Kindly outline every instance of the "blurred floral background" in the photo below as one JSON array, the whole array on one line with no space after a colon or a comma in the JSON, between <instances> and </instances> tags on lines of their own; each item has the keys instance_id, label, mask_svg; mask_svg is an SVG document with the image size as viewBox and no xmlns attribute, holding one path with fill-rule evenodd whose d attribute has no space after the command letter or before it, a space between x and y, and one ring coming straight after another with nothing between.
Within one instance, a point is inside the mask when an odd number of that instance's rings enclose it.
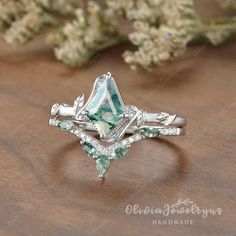
<instances>
[{"instance_id":1,"label":"blurred floral background","mask_svg":"<svg viewBox=\"0 0 236 236\"><path fill-rule=\"evenodd\" d=\"M102 50L125 42L129 42L133 45L132 50L126 50L123 54L124 61L130 65L131 69L143 69L148 70L162 65L182 55L189 44L208 42L216 46L228 40L236 31L236 0L214 0L225 12L225 15L210 18L206 20L199 14L196 8L196 2L192 0L108 0L100 1L66 0L0 0L0 28L2 32L2 36L8 44L16 46L24 45L35 38L38 34L46 34L45 41L51 46L57 59L69 65L79 67L85 64L98 52Z\"/></svg>"}]
</instances>

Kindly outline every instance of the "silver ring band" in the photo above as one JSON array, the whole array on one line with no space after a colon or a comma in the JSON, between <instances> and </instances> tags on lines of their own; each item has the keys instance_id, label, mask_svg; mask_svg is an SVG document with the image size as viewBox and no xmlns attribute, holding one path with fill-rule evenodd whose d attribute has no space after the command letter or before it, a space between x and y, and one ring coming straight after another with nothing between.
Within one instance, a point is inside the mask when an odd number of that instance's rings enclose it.
<instances>
[{"instance_id":1,"label":"silver ring band","mask_svg":"<svg viewBox=\"0 0 236 236\"><path fill-rule=\"evenodd\" d=\"M66 104L60 104L62 105L57 104L53 104L55 105L52 107L51 115L56 115L60 117L75 117L75 111L73 107ZM146 123L147 122L156 122L158 123L162 121L163 119L163 118L161 119L160 117L162 113L161 114L155 113L151 113L145 112L144 114ZM182 127L186 126L186 118L178 116L175 116L175 117L171 123L172 126L178 127Z\"/></svg>"},{"instance_id":2,"label":"silver ring band","mask_svg":"<svg viewBox=\"0 0 236 236\"><path fill-rule=\"evenodd\" d=\"M87 155L93 157L96 161L96 166L100 177L103 177L110 165L111 160L122 159L127 153L129 148L132 143L147 138L155 138L161 136L177 136L185 134L186 118L164 112L156 113L150 113L140 109L132 105L125 105L122 98L119 90L110 72L97 78L94 84L92 92L87 102L84 104L84 94L80 95L74 102L73 107L66 104L54 104L51 109L51 113L52 117L49 121L49 125L59 127L63 130L68 131L81 139L81 143ZM95 133L100 135L100 141L92 135ZM104 146L101 141L112 143L108 146ZM129 137L125 137L125 134L130 135Z\"/></svg>"}]
</instances>

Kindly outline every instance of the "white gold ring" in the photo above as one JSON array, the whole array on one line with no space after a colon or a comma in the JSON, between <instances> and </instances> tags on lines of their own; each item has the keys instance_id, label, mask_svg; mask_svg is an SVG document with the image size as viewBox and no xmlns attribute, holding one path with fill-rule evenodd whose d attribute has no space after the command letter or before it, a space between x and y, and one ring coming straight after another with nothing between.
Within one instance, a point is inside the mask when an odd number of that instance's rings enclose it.
<instances>
[{"instance_id":1,"label":"white gold ring","mask_svg":"<svg viewBox=\"0 0 236 236\"><path fill-rule=\"evenodd\" d=\"M96 160L96 167L100 177L103 178L109 167L112 160L117 160L122 159L127 153L132 143L148 138L155 138L161 136L177 136L185 134L184 127L186 124L186 118L173 115L164 112L156 113L150 113L139 109L132 105L125 105L117 85L112 75L109 72L98 77L95 82L90 96L86 103L84 101L84 94L80 95L75 101L73 107L66 104L54 104L51 109L51 113L52 117L49 121L49 125L58 127L75 135L81 139L81 143L86 154ZM94 134L99 134L100 140L95 137ZM110 145L104 145L104 143L110 143ZM125 134L129 135L127 138Z\"/></svg>"}]
</instances>

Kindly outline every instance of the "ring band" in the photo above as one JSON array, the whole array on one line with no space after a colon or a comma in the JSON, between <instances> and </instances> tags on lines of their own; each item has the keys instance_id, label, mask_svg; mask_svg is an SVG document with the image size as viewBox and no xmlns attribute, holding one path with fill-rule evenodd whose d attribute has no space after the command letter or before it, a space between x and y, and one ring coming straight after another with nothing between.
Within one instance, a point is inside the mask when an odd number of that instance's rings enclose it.
<instances>
[{"instance_id":1,"label":"ring band","mask_svg":"<svg viewBox=\"0 0 236 236\"><path fill-rule=\"evenodd\" d=\"M51 113L52 117L49 121L49 125L53 126L57 126L63 130L68 131L81 139L81 143L86 154L96 160L96 166L99 176L103 178L109 167L112 160L122 159L126 155L131 144L146 138L155 138L161 136L177 136L185 134L184 126L186 126L186 118L178 116L174 114L172 115L165 112L155 113L150 113L139 109L132 105L125 105L117 85L112 75L109 72L98 77L95 81L92 92L86 103L84 103L84 94L80 95L75 101L73 107L66 104L54 104L51 109ZM95 134L100 134L100 140L93 136ZM111 144L105 146L101 141ZM130 137L125 137L124 134L130 134Z\"/></svg>"}]
</instances>

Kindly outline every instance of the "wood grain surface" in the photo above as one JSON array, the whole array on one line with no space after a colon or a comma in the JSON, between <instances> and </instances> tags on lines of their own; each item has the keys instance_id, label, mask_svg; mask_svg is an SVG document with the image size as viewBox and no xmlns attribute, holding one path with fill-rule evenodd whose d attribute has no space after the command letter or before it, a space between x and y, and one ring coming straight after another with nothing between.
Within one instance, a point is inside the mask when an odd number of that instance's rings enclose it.
<instances>
[{"instance_id":1,"label":"wood grain surface","mask_svg":"<svg viewBox=\"0 0 236 236\"><path fill-rule=\"evenodd\" d=\"M182 58L150 73L144 72L138 73L131 71L120 56L126 45L105 51L94 57L88 65L81 69L72 69L55 60L50 51L40 39L26 48L14 49L0 43L0 163L0 236L47 235L51 236L58 235L74 236L99 235L111 236L130 235L165 235L169 236L210 235L215 236L236 235L236 149L235 145L236 137L236 43L233 41L215 49L208 45L192 46ZM85 156L76 138L55 128L48 126L49 112L51 105L56 102L71 104L78 95L83 92L89 96L95 77L110 70L115 76L126 103L135 105L150 111L164 111L186 116L188 120L187 133L185 137L171 137L158 140L146 140L133 145L125 159L113 163L104 182L97 177L94 161ZM127 215L125 211L127 204L161 208L166 204L175 204L180 199L190 199L203 209L220 207L223 211L221 215L211 215L205 219L198 215L173 215L168 216L136 214ZM174 220L183 219L192 220L192 225L153 224L153 220Z\"/></svg>"}]
</instances>

